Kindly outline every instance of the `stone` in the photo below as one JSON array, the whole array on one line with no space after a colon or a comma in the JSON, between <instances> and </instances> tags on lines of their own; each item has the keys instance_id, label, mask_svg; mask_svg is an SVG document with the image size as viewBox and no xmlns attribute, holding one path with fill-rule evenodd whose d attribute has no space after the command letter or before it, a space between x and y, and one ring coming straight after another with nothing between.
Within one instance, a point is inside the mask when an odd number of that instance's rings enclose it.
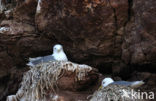
<instances>
[{"instance_id":1,"label":"stone","mask_svg":"<svg viewBox=\"0 0 156 101\"><path fill-rule=\"evenodd\" d=\"M87 99L87 95L88 97L92 91L93 94L93 90L97 85L99 76L96 69L87 65L81 64L77 64L69 61L65 62L55 61L49 61L51 62L43 63L39 64L32 68L24 74L20 87L15 95L10 95L7 97L7 101L15 101L13 100L18 99L21 101L26 100L30 100L34 101L35 100L50 101L54 101L53 99L55 99L55 101L58 101L62 99L64 101L69 101L71 100L68 100L72 98L76 100L76 95L73 94L76 94L83 97L78 98L77 96L77 100ZM72 93L73 96L68 97L67 98L65 94L69 94L69 92ZM86 92L85 95L81 92Z\"/></svg>"},{"instance_id":2,"label":"stone","mask_svg":"<svg viewBox=\"0 0 156 101\"><path fill-rule=\"evenodd\" d=\"M40 1L32 0L1 0L0 5L0 24L0 28L8 28L10 31L4 31L0 32L0 64L2 64L0 67L1 71L0 80L4 82L0 86L0 90L1 94L0 99L5 100L8 94L15 93L17 89L23 73L29 68L25 66L29 57L45 56L51 54L53 45L58 43L62 44L67 55L69 59L74 62L87 64L97 68L104 76L108 75L118 77L125 80L128 80L133 77L134 71L139 72L147 72L152 75L155 74L156 58L156 49L155 32L156 22L155 18L156 14L155 12L156 6L155 0L141 1L143 0L61 0L57 1L53 0L38 0ZM150 90L153 89L155 84L148 74L146 78L149 80L145 88ZM64 93L60 96L71 96L72 92L66 92L64 95ZM69 98L71 100L77 99L78 95L74 93L75 97ZM19 76L14 71L21 73ZM151 89L149 85L153 85ZM9 13L8 12L9 10L13 10ZM156 76L152 76L153 79ZM138 80L135 77L134 80ZM11 88L11 90L7 90ZM7 15L6 17L5 12Z\"/></svg>"},{"instance_id":3,"label":"stone","mask_svg":"<svg viewBox=\"0 0 156 101\"><path fill-rule=\"evenodd\" d=\"M154 11L154 9L156 9L155 5L156 3L154 0L150 0L150 1L143 2L140 0L134 0L133 3L133 5L131 9L131 19L128 23L125 28L126 29L125 36L125 41L123 42L123 46L122 51L123 49L122 58L126 63L134 64L138 64L140 65L145 64L149 62L152 63L153 60L154 62L155 54L156 50L155 49L156 45L155 34L156 31L154 30L156 26L156 19L154 18L156 15L156 14ZM142 5L144 6L141 6ZM127 60L128 59L130 60Z\"/></svg>"}]
</instances>

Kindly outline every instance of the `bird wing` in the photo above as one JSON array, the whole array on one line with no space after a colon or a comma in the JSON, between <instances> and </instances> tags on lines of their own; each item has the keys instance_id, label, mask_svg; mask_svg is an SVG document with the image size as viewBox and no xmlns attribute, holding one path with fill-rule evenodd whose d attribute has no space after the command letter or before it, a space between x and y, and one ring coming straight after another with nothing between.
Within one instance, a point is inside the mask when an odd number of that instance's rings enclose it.
<instances>
[{"instance_id":1,"label":"bird wing","mask_svg":"<svg viewBox=\"0 0 156 101\"><path fill-rule=\"evenodd\" d=\"M43 57L38 57L34 58L29 58L29 61L33 61L41 58Z\"/></svg>"},{"instance_id":2,"label":"bird wing","mask_svg":"<svg viewBox=\"0 0 156 101\"><path fill-rule=\"evenodd\" d=\"M52 55L48 55L48 56L41 57L37 58L39 57L31 59L32 60L28 63L34 64L32 65L36 65L40 63L43 63L51 61L55 61L54 57Z\"/></svg>"},{"instance_id":3,"label":"bird wing","mask_svg":"<svg viewBox=\"0 0 156 101\"><path fill-rule=\"evenodd\" d=\"M116 81L111 84L114 84L126 86L129 86L133 88L135 88L139 87L145 83L142 81L135 81L131 82L125 81Z\"/></svg>"},{"instance_id":4,"label":"bird wing","mask_svg":"<svg viewBox=\"0 0 156 101\"><path fill-rule=\"evenodd\" d=\"M133 82L123 81L116 81L111 84L114 84L126 86L130 86L134 83Z\"/></svg>"}]
</instances>

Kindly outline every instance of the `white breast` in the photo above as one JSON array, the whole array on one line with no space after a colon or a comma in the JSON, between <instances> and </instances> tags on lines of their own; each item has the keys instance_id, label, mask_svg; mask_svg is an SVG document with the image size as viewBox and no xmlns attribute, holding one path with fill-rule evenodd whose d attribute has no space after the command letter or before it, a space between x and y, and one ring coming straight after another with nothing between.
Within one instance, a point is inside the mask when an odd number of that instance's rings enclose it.
<instances>
[{"instance_id":1,"label":"white breast","mask_svg":"<svg viewBox=\"0 0 156 101\"><path fill-rule=\"evenodd\" d=\"M61 53L57 53L53 54L55 60L62 61L68 61L67 57L64 52L59 52Z\"/></svg>"}]
</instances>

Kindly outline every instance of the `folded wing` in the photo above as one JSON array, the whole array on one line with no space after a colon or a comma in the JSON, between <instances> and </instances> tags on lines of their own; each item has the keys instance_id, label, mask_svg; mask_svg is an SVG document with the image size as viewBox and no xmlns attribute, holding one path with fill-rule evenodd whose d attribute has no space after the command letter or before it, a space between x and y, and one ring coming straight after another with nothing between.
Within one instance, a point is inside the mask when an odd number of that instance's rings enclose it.
<instances>
[{"instance_id":1,"label":"folded wing","mask_svg":"<svg viewBox=\"0 0 156 101\"><path fill-rule=\"evenodd\" d=\"M131 82L125 81L116 81L111 84L114 84L126 86L130 86L129 87L135 88L139 87L145 83L142 81L135 81Z\"/></svg>"},{"instance_id":2,"label":"folded wing","mask_svg":"<svg viewBox=\"0 0 156 101\"><path fill-rule=\"evenodd\" d=\"M28 61L27 65L33 67L38 64L47 62L51 61L55 61L54 57L51 55L49 55L47 56L34 58L29 58L29 63Z\"/></svg>"}]
</instances>

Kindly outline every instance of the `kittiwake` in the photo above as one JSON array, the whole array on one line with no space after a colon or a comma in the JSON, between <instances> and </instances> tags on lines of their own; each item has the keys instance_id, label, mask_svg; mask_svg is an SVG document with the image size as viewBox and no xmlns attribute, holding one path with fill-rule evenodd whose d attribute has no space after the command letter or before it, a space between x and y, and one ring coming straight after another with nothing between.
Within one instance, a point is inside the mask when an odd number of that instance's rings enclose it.
<instances>
[{"instance_id":1,"label":"kittiwake","mask_svg":"<svg viewBox=\"0 0 156 101\"><path fill-rule=\"evenodd\" d=\"M131 81L133 82L127 81L115 81L111 78L105 78L104 80L103 78L102 84L102 88L103 88L111 84L119 85L128 86L132 88L136 88L139 87L145 83L142 81Z\"/></svg>"},{"instance_id":2,"label":"kittiwake","mask_svg":"<svg viewBox=\"0 0 156 101\"><path fill-rule=\"evenodd\" d=\"M43 56L43 57L29 58L29 62L27 64L28 66L33 67L38 64L47 62L52 61L68 61L66 54L64 53L62 45L58 44L56 44L55 46L54 44L53 50L53 54L51 55Z\"/></svg>"}]
</instances>

